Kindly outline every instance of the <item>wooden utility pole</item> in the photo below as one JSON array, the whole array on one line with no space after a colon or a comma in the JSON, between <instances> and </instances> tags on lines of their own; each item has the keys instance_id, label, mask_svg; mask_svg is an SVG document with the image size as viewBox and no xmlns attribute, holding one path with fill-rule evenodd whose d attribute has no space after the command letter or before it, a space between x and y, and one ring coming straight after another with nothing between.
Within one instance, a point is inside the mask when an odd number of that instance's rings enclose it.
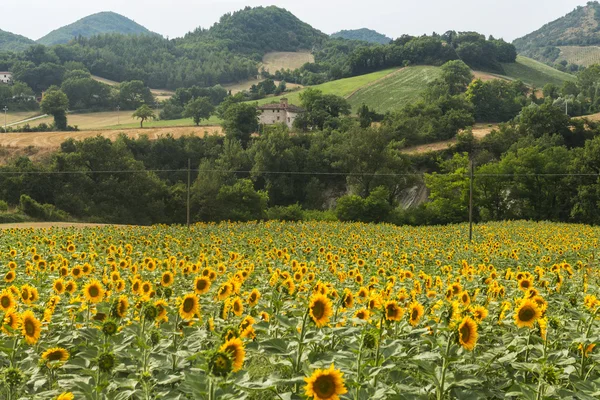
<instances>
[{"instance_id":1,"label":"wooden utility pole","mask_svg":"<svg viewBox=\"0 0 600 400\"><path fill-rule=\"evenodd\" d=\"M188 165L187 186L187 224L188 230L190 227L190 199L191 171L191 159L188 159Z\"/></svg>"},{"instance_id":2,"label":"wooden utility pole","mask_svg":"<svg viewBox=\"0 0 600 400\"><path fill-rule=\"evenodd\" d=\"M473 238L473 200L474 178L474 163L472 159L470 161L470 178L469 201L469 241L472 242Z\"/></svg>"}]
</instances>

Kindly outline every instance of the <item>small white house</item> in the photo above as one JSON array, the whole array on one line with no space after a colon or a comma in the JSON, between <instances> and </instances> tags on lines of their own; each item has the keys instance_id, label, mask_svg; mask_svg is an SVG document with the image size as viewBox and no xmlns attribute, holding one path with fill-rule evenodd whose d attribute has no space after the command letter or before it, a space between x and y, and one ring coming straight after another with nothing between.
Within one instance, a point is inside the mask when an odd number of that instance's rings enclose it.
<instances>
[{"instance_id":1,"label":"small white house","mask_svg":"<svg viewBox=\"0 0 600 400\"><path fill-rule=\"evenodd\" d=\"M10 72L0 71L0 83L7 84L8 84L12 82L12 73Z\"/></svg>"},{"instance_id":2,"label":"small white house","mask_svg":"<svg viewBox=\"0 0 600 400\"><path fill-rule=\"evenodd\" d=\"M302 108L294 105L289 104L287 98L282 98L280 103L268 104L258 107L259 115L259 123L263 125L273 125L282 123L286 124L291 129L297 116L305 111Z\"/></svg>"}]
</instances>

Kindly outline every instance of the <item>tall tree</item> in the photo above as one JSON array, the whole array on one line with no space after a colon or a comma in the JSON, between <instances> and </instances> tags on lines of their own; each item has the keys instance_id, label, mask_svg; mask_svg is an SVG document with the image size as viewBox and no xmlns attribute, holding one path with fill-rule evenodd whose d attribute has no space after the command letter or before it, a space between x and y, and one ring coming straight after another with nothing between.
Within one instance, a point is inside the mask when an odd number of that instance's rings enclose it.
<instances>
[{"instance_id":1,"label":"tall tree","mask_svg":"<svg viewBox=\"0 0 600 400\"><path fill-rule=\"evenodd\" d=\"M155 119L156 118L155 114L151 108L146 104L144 104L136 110L131 117L140 119L140 127L143 128L143 125L144 121L151 119Z\"/></svg>"},{"instance_id":2,"label":"tall tree","mask_svg":"<svg viewBox=\"0 0 600 400\"><path fill-rule=\"evenodd\" d=\"M205 97L203 97L190 101L185 107L184 116L188 118L192 118L197 127L200 123L204 119L208 120L215 111L215 107L211 103L209 99Z\"/></svg>"},{"instance_id":3,"label":"tall tree","mask_svg":"<svg viewBox=\"0 0 600 400\"><path fill-rule=\"evenodd\" d=\"M44 95L40 107L45 114L49 114L53 116L56 129L61 130L67 130L67 119L66 114L69 104L69 100L66 94L56 87L51 87Z\"/></svg>"}]
</instances>

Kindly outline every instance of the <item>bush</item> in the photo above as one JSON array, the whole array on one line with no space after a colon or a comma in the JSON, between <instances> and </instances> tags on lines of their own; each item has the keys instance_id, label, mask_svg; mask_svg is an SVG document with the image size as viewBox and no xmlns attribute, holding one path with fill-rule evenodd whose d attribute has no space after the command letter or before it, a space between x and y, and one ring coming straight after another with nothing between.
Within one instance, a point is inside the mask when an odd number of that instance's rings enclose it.
<instances>
[{"instance_id":1,"label":"bush","mask_svg":"<svg viewBox=\"0 0 600 400\"><path fill-rule=\"evenodd\" d=\"M370 193L370 194L365 200L359 196L353 195L343 196L338 200L335 212L340 221L367 222L382 222L387 220L393 207L388 203L389 191L383 187L378 187Z\"/></svg>"},{"instance_id":2,"label":"bush","mask_svg":"<svg viewBox=\"0 0 600 400\"><path fill-rule=\"evenodd\" d=\"M363 221L364 216L365 212L365 200L359 196L355 195L348 195L342 197L338 199L335 211L337 218L341 221L352 221L354 222Z\"/></svg>"},{"instance_id":3,"label":"bush","mask_svg":"<svg viewBox=\"0 0 600 400\"><path fill-rule=\"evenodd\" d=\"M70 219L68 214L61 210L50 204L40 204L30 197L26 195L21 195L19 209L25 214L36 219L46 221L66 221Z\"/></svg>"},{"instance_id":4,"label":"bush","mask_svg":"<svg viewBox=\"0 0 600 400\"><path fill-rule=\"evenodd\" d=\"M332 222L339 221L334 211L329 210L325 211L319 210L305 210L303 213L303 221L325 221Z\"/></svg>"},{"instance_id":5,"label":"bush","mask_svg":"<svg viewBox=\"0 0 600 400\"><path fill-rule=\"evenodd\" d=\"M4 212L8 211L8 203L6 201L2 200L0 200L0 212Z\"/></svg>"},{"instance_id":6,"label":"bush","mask_svg":"<svg viewBox=\"0 0 600 400\"><path fill-rule=\"evenodd\" d=\"M284 207L286 206L278 206L271 208L267 210L267 216L269 220L290 221L299 221L303 220L304 214L301 206L297 204Z\"/></svg>"},{"instance_id":7,"label":"bush","mask_svg":"<svg viewBox=\"0 0 600 400\"><path fill-rule=\"evenodd\" d=\"M263 220L266 216L266 208L268 200L268 194L262 191L255 190L251 181L246 179L238 180L233 186L222 186L217 196L217 201L221 209L221 219L224 220L238 221L243 222L257 220Z\"/></svg>"}]
</instances>

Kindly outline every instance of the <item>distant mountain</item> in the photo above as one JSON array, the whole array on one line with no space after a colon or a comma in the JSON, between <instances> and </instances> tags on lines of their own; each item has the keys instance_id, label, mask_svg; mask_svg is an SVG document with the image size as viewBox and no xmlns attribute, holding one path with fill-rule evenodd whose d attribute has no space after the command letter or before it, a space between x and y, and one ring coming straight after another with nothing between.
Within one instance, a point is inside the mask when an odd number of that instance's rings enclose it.
<instances>
[{"instance_id":1,"label":"distant mountain","mask_svg":"<svg viewBox=\"0 0 600 400\"><path fill-rule=\"evenodd\" d=\"M513 42L519 53L545 62L553 62L558 58L561 52L560 46L587 46L600 44L600 3L595 1L588 2L586 6L580 6L567 15L545 25L541 28L521 38L517 39Z\"/></svg>"},{"instance_id":2,"label":"distant mountain","mask_svg":"<svg viewBox=\"0 0 600 400\"><path fill-rule=\"evenodd\" d=\"M30 45L35 43L34 41L23 36L0 30L0 51L22 51L29 47Z\"/></svg>"},{"instance_id":3,"label":"distant mountain","mask_svg":"<svg viewBox=\"0 0 600 400\"><path fill-rule=\"evenodd\" d=\"M262 54L275 51L286 51L311 50L314 45L319 44L328 39L327 35L299 19L287 10L274 6L248 8L222 16L220 21L207 30L198 29L178 41L182 43L200 42L224 44L229 50L236 53L251 54Z\"/></svg>"},{"instance_id":4,"label":"distant mountain","mask_svg":"<svg viewBox=\"0 0 600 400\"><path fill-rule=\"evenodd\" d=\"M352 40L358 40L365 41L371 43L382 44L386 44L391 43L392 39L376 31L365 28L360 29L352 30L343 30L339 32L335 33L330 36L333 38L340 38Z\"/></svg>"},{"instance_id":5,"label":"distant mountain","mask_svg":"<svg viewBox=\"0 0 600 400\"><path fill-rule=\"evenodd\" d=\"M39 43L48 46L67 43L72 39L79 36L88 37L108 33L115 33L127 35L158 35L130 19L114 12L101 12L86 17L66 26L60 28L51 32L37 41Z\"/></svg>"}]
</instances>

